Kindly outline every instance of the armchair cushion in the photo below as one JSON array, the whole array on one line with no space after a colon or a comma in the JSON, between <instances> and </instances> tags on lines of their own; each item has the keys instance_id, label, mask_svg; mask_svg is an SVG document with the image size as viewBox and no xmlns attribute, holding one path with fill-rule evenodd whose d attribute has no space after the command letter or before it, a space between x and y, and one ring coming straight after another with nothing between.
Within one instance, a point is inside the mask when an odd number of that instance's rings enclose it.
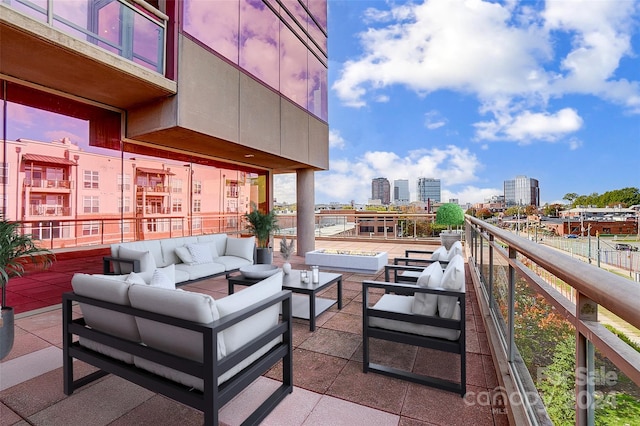
<instances>
[{"instance_id":1,"label":"armchair cushion","mask_svg":"<svg viewBox=\"0 0 640 426\"><path fill-rule=\"evenodd\" d=\"M427 315L431 316L435 315L438 307L438 295L421 293L416 293L413 299L413 305L411 311L416 314ZM443 272L441 264L436 261L422 271L417 281L417 285L424 288L436 288L440 287L443 276Z\"/></svg>"},{"instance_id":2,"label":"armchair cushion","mask_svg":"<svg viewBox=\"0 0 640 426\"><path fill-rule=\"evenodd\" d=\"M456 255L451 259L444 272L442 279L442 287L447 290L460 291L464 291L465 278L464 261L461 255ZM457 298L452 296L438 296L438 313L441 318L452 318L457 304Z\"/></svg>"},{"instance_id":3,"label":"armchair cushion","mask_svg":"<svg viewBox=\"0 0 640 426\"><path fill-rule=\"evenodd\" d=\"M431 258L433 260L441 260L445 261L449 260L448 258L448 254L447 249L443 246L441 246L432 253Z\"/></svg>"}]
</instances>

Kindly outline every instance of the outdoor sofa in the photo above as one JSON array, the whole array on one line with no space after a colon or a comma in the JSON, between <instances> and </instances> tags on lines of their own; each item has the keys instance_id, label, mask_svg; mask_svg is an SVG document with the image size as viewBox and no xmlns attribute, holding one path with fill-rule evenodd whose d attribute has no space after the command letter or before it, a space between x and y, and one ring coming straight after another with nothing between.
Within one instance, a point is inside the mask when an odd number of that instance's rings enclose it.
<instances>
[{"instance_id":1,"label":"outdoor sofa","mask_svg":"<svg viewBox=\"0 0 640 426\"><path fill-rule=\"evenodd\" d=\"M103 257L103 274L126 274L132 272L140 273L147 283L156 269L175 265L175 282L179 285L194 281L222 275L228 276L240 268L254 263L255 249L255 237L243 238L237 238L231 237L226 234L209 234L197 236L180 237L152 240L144 240L111 244L111 256Z\"/></svg>"},{"instance_id":2,"label":"outdoor sofa","mask_svg":"<svg viewBox=\"0 0 640 426\"><path fill-rule=\"evenodd\" d=\"M444 270L438 261L423 269L415 283L405 283L370 281L363 281L363 372L371 371L465 395L466 390L465 300L465 280L464 261L461 255L455 255L447 264ZM410 371L371 362L371 339L378 339L442 351L442 357L448 356L447 352L459 356L459 382L439 372L435 374L417 373L421 367ZM371 299L376 289L385 291L378 301L372 306ZM432 358L434 366L439 362ZM394 268L394 264L387 267Z\"/></svg>"},{"instance_id":3,"label":"outdoor sofa","mask_svg":"<svg viewBox=\"0 0 640 426\"><path fill-rule=\"evenodd\" d=\"M69 396L77 389L109 373L113 374L203 412L205 425L218 425L218 410L276 364L282 365L282 384L245 420L245 424L258 424L287 395L292 392L292 353L291 292L282 290L282 273L280 272L237 293L215 300L211 296L175 288L144 284L133 284L127 281L130 275L92 275L77 273L72 280L73 292L63 294L63 359L64 393ZM96 372L80 378L74 378L73 359L81 360L98 368ZM78 302L83 315L73 320L73 304Z\"/></svg>"}]
</instances>

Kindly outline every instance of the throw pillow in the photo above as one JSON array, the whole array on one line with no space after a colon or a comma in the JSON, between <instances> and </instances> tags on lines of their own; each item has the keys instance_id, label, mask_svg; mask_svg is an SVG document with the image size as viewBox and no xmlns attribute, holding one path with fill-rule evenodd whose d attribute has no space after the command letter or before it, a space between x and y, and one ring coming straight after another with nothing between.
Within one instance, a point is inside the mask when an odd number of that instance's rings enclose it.
<instances>
[{"instance_id":1,"label":"throw pillow","mask_svg":"<svg viewBox=\"0 0 640 426\"><path fill-rule=\"evenodd\" d=\"M171 289L175 290L175 266L172 264L164 268L159 268L155 270L151 278L150 283L151 286L164 288Z\"/></svg>"},{"instance_id":2,"label":"throw pillow","mask_svg":"<svg viewBox=\"0 0 640 426\"><path fill-rule=\"evenodd\" d=\"M445 261L449 260L446 248L443 245L436 250L432 253L431 258L433 260L438 260Z\"/></svg>"},{"instance_id":3,"label":"throw pillow","mask_svg":"<svg viewBox=\"0 0 640 426\"><path fill-rule=\"evenodd\" d=\"M415 293L412 308L412 312L418 314L432 316L436 314L438 303L438 296L434 294ZM437 288L441 286L441 281L443 277L443 273L441 265L439 262L435 262L423 270L418 278L417 283L418 286L424 288Z\"/></svg>"},{"instance_id":4,"label":"throw pillow","mask_svg":"<svg viewBox=\"0 0 640 426\"><path fill-rule=\"evenodd\" d=\"M152 273L156 268L156 263L154 258L150 251L142 251L130 249L126 247L120 247L118 253L119 258L136 260L140 260L140 272L147 272ZM120 262L120 270L122 274L127 274L133 272L133 266L128 263Z\"/></svg>"},{"instance_id":5,"label":"throw pillow","mask_svg":"<svg viewBox=\"0 0 640 426\"><path fill-rule=\"evenodd\" d=\"M193 258L189 250L186 246L182 246L180 247L176 247L175 252L176 256L184 263L188 265L194 264L193 263Z\"/></svg>"},{"instance_id":6,"label":"throw pillow","mask_svg":"<svg viewBox=\"0 0 640 426\"><path fill-rule=\"evenodd\" d=\"M126 283L131 284L146 284L145 280L144 279L140 274L133 272L131 272L127 277L125 281Z\"/></svg>"},{"instance_id":7,"label":"throw pillow","mask_svg":"<svg viewBox=\"0 0 640 426\"><path fill-rule=\"evenodd\" d=\"M189 244L185 247L187 247L191 255L193 260L193 264L200 264L213 263L213 258L210 249L209 244Z\"/></svg>"},{"instance_id":8,"label":"throw pillow","mask_svg":"<svg viewBox=\"0 0 640 426\"><path fill-rule=\"evenodd\" d=\"M444 272L442 279L442 287L447 290L458 291L464 291L464 282L465 278L464 261L461 255L455 255L449 262ZM454 296L438 296L438 313L441 318L452 318L457 304L458 298Z\"/></svg>"},{"instance_id":9,"label":"throw pillow","mask_svg":"<svg viewBox=\"0 0 640 426\"><path fill-rule=\"evenodd\" d=\"M254 236L247 238L228 238L226 247L225 256L234 256L246 259L247 260L253 262L254 254L255 240Z\"/></svg>"}]
</instances>

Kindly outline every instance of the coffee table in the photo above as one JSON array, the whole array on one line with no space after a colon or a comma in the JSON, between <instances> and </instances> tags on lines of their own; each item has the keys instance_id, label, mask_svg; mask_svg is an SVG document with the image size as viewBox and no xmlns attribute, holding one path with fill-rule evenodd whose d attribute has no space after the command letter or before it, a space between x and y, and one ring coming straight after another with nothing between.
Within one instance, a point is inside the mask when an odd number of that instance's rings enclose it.
<instances>
[{"instance_id":1,"label":"coffee table","mask_svg":"<svg viewBox=\"0 0 640 426\"><path fill-rule=\"evenodd\" d=\"M342 309L342 275L334 273L320 272L319 283L314 284L313 282L304 283L300 281L300 270L292 270L289 274L285 274L283 280L283 289L292 291L294 293L292 299L292 313L293 317L310 320L310 331L315 331L316 325L316 318L332 306L337 303L338 309ZM262 280L247 278L242 275L235 275L228 278L228 290L229 294L233 294L235 285L239 285L250 286ZM337 300L317 297L317 293L327 288L333 284L337 284Z\"/></svg>"}]
</instances>

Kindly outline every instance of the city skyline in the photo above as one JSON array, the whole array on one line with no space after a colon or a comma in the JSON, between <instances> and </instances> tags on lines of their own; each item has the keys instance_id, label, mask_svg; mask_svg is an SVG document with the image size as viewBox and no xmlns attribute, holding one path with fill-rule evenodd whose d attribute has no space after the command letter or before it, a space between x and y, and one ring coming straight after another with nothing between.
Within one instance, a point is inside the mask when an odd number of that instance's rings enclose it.
<instances>
[{"instance_id":1,"label":"city skyline","mask_svg":"<svg viewBox=\"0 0 640 426\"><path fill-rule=\"evenodd\" d=\"M533 176L540 181L540 204L562 202L566 193L589 194L640 186L636 165L640 154L640 42L638 1L561 1L503 2L436 0L399 3L329 0L329 118L330 136L329 171L316 173L316 203L367 201L372 178L383 175L390 180L409 179L411 199L416 199L416 179L422 175L442 178L442 199L458 198L461 203L475 203L503 193L503 182L519 175ZM275 198L279 201L291 201L296 188L293 176L276 176ZM585 169L596 169L597 179L586 179ZM616 173L605 172L614 166Z\"/></svg>"}]
</instances>

